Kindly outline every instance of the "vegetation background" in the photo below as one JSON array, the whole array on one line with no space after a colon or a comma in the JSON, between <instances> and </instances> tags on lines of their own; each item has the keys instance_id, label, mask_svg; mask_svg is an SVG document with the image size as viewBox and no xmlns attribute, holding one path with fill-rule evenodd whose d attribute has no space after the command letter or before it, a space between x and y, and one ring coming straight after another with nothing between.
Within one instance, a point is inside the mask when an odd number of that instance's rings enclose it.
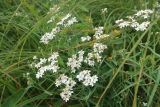
<instances>
[{"instance_id":1,"label":"vegetation background","mask_svg":"<svg viewBox=\"0 0 160 107\"><path fill-rule=\"evenodd\" d=\"M93 106L102 107L160 107L160 28L160 20L154 16L152 16L152 22L150 27L144 32L135 32L131 30L120 30L115 24L115 20L134 14L135 10L148 9L155 9L160 12L156 6L157 0L0 0L0 107L95 107ZM52 79L52 75L47 75L44 79L39 81L35 77L35 71L27 66L31 63L33 55L42 56L47 55L54 50L61 52L65 56L62 56L62 65L67 56L82 48L87 50L88 44L80 44L79 42L81 35L93 35L94 31L93 28L97 26L104 26L105 30L105 33L112 36L102 42L107 44L109 48L105 54L104 62L92 69L99 75L99 80L95 87L89 88L76 87L75 91L76 95L73 95L70 101L66 103L59 97L60 90L57 91ZM46 25L47 20L52 16L56 16L56 20L58 20L63 16L61 15L71 13L81 22L63 30L59 35L56 40L51 43L47 46L39 43L41 36L52 28L53 24ZM60 7L60 11L47 14L51 7L55 8ZM106 7L108 11L106 14L102 14L100 10ZM23 76L28 72L32 75L29 77ZM71 42L69 38L72 38Z\"/></svg>"}]
</instances>

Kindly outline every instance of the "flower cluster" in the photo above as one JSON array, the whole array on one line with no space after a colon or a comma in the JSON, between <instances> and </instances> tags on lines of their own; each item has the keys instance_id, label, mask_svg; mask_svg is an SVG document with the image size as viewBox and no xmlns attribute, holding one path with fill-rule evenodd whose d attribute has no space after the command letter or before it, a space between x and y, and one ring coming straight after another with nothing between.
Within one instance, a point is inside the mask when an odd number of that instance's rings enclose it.
<instances>
[{"instance_id":1,"label":"flower cluster","mask_svg":"<svg viewBox=\"0 0 160 107\"><path fill-rule=\"evenodd\" d=\"M71 56L73 57L69 58L68 59L67 65L70 67L71 67L71 72L75 73L76 69L79 69L81 66L81 64L83 60L84 50L83 52L82 50L78 52L79 55L78 56L75 54Z\"/></svg>"},{"instance_id":2,"label":"flower cluster","mask_svg":"<svg viewBox=\"0 0 160 107\"><path fill-rule=\"evenodd\" d=\"M115 21L116 24L121 28L130 27L136 30L137 31L145 31L148 27L150 23L151 22L145 20L148 19L153 12L153 11L148 9L146 10L141 10L137 12L137 13L132 16L127 16L127 20L122 19L118 20ZM139 18L141 18L145 21L141 22L138 22Z\"/></svg>"},{"instance_id":3,"label":"flower cluster","mask_svg":"<svg viewBox=\"0 0 160 107\"><path fill-rule=\"evenodd\" d=\"M82 63L85 65L89 65L91 67L95 65L95 61L100 62L102 58L102 54L105 49L107 49L107 46L101 43L99 43L99 40L108 36L110 35L106 35L102 33L104 33L104 28L103 27L99 27L95 28L95 33L93 36L93 40L94 38L97 42L94 43L92 48L91 51L92 52L85 53L85 51L81 50L76 53L78 54L74 54L70 57L69 57L67 62L66 63L67 66L73 75L72 76L72 77L67 76L66 74L61 72L57 72L58 70L60 71L61 69L59 65L58 64L58 60L59 54L58 52L54 52L47 58L41 58L39 59L35 56L33 57L34 61L35 62L31 65L37 69L36 76L37 79L41 78L44 76L45 72L49 71L57 74L58 76L55 81L56 88L57 87L63 87L61 94L60 92L60 97L65 101L67 102L70 98L72 95L74 91L73 90L74 86L77 84L75 79L77 79L80 83L81 81L84 86L89 86L93 87L98 80L98 76L96 75L91 76L91 71L89 70L82 70ZM62 29L66 27L68 27L77 22L78 22L75 16L73 18L71 14L67 14L66 16L61 19L51 31L52 32L47 32L41 37L40 42L47 44L55 37L56 37L57 33L61 32ZM81 37L81 41L83 42L92 40L90 36L84 36L86 37ZM55 19L54 15L47 23L50 23L54 21ZM57 12L59 9L60 8L57 8ZM81 71L79 72L75 72L78 71L79 71L80 69ZM103 11L107 11L106 9Z\"/></svg>"},{"instance_id":4,"label":"flower cluster","mask_svg":"<svg viewBox=\"0 0 160 107\"><path fill-rule=\"evenodd\" d=\"M89 55L85 58L84 62L87 63L89 64L87 65L94 66L95 62L94 61L95 58L97 61L97 62L101 62L102 57L101 54L101 52L102 54L104 50L107 49L107 46L101 43L94 43L93 47L93 51L87 54Z\"/></svg>"},{"instance_id":5,"label":"flower cluster","mask_svg":"<svg viewBox=\"0 0 160 107\"><path fill-rule=\"evenodd\" d=\"M97 75L91 76L90 72L92 71L89 70L84 70L80 72L76 77L79 81L84 81L82 83L86 86L94 86L94 85L98 80L98 79Z\"/></svg>"},{"instance_id":6,"label":"flower cluster","mask_svg":"<svg viewBox=\"0 0 160 107\"><path fill-rule=\"evenodd\" d=\"M81 37L81 41L83 42L91 40L91 37L89 36L85 36L87 37Z\"/></svg>"},{"instance_id":7,"label":"flower cluster","mask_svg":"<svg viewBox=\"0 0 160 107\"><path fill-rule=\"evenodd\" d=\"M96 40L102 39L108 37L110 35L103 34L104 32L104 27L100 27L102 26L95 28L95 34L92 36L94 36Z\"/></svg>"},{"instance_id":8,"label":"flower cluster","mask_svg":"<svg viewBox=\"0 0 160 107\"><path fill-rule=\"evenodd\" d=\"M97 40L98 40L108 37L110 35L104 34L103 35L104 31L104 27L100 26L101 27L96 27L95 30L95 34L92 36ZM91 39L91 37L89 36L84 36L86 37L81 37L81 41L83 42L92 40Z\"/></svg>"},{"instance_id":9,"label":"flower cluster","mask_svg":"<svg viewBox=\"0 0 160 107\"><path fill-rule=\"evenodd\" d=\"M63 74L61 74L58 79L57 78L55 83L57 87L58 87L63 84L65 85L65 87L61 93L60 94L61 98L67 102L70 98L73 92L73 88L76 84L76 82L71 78L70 78Z\"/></svg>"},{"instance_id":10,"label":"flower cluster","mask_svg":"<svg viewBox=\"0 0 160 107\"><path fill-rule=\"evenodd\" d=\"M141 10L139 11L135 14L133 14L137 17L141 17L145 19L149 18L150 16L153 12L152 10L148 9L144 10Z\"/></svg>"},{"instance_id":11,"label":"flower cluster","mask_svg":"<svg viewBox=\"0 0 160 107\"><path fill-rule=\"evenodd\" d=\"M96 39L100 39L100 37L103 33L104 27L97 27L99 28L95 28L95 32L94 36Z\"/></svg>"},{"instance_id":12,"label":"flower cluster","mask_svg":"<svg viewBox=\"0 0 160 107\"><path fill-rule=\"evenodd\" d=\"M70 98L73 93L73 88L76 84L76 81L72 80L74 79L78 79L78 81L83 83L84 86L92 86L93 88L94 84L98 81L98 76L96 75L91 76L91 71L89 70L82 70L82 71L78 73L75 71L79 71L81 69L82 63L86 64L92 67L93 66L95 65L95 61L100 62L101 62L102 56L102 54L107 47L107 46L101 43L99 43L99 41L98 40L105 37L106 36L102 36L103 34L103 27L100 27L96 28L96 31L94 35L95 38L98 42L95 42L93 45L91 52L87 53L86 53L82 50L78 51L77 54L73 54L68 60L66 64L71 70L71 73L73 73L76 75L71 78L69 77L63 73L59 72L58 75L60 76L56 79L55 84L57 87L61 86L65 86L60 94L61 98L65 101L67 102ZM34 67L38 69L37 73L36 74L36 78L38 79L42 77L46 71L52 71L53 73L57 72L60 68L58 65L58 57L60 55L56 52L54 52L50 57L46 58L40 58L38 62L37 61L38 59L35 55L33 58L35 61L33 65L34 65ZM69 14L60 21L62 22L57 23L58 26L62 25L66 26L65 23L65 22L70 16ZM91 38L88 36L84 39L89 41ZM55 31L51 31L56 33L56 29ZM69 25L68 22L67 25ZM71 23L70 21L69 23ZM85 56L86 55L88 56Z\"/></svg>"},{"instance_id":13,"label":"flower cluster","mask_svg":"<svg viewBox=\"0 0 160 107\"><path fill-rule=\"evenodd\" d=\"M72 15L70 14L68 14L57 23L56 27L55 27L50 31L52 32L47 32L41 37L40 42L46 44L50 43L48 42L50 41L55 37L57 33L59 33L62 29L64 27L68 27L77 22L78 22L76 18L77 17L72 17ZM49 23L53 21L54 19L54 17L50 17L52 18L46 23Z\"/></svg>"},{"instance_id":14,"label":"flower cluster","mask_svg":"<svg viewBox=\"0 0 160 107\"><path fill-rule=\"evenodd\" d=\"M57 71L59 68L58 63L57 65L58 59L57 59L59 55L57 52L54 52L48 59L44 58L40 58L40 60L37 64L36 62L32 64L34 65L34 67L38 69L38 72L36 74L36 78L38 79L42 77L46 71L52 71L53 73L57 72ZM33 59L36 60L38 59L34 56Z\"/></svg>"}]
</instances>

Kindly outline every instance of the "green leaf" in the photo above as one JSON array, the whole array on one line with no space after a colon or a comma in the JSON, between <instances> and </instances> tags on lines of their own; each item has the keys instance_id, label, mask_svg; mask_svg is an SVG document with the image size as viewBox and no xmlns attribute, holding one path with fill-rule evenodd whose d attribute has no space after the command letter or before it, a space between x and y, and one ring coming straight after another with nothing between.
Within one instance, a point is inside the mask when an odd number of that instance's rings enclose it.
<instances>
[{"instance_id":1,"label":"green leaf","mask_svg":"<svg viewBox=\"0 0 160 107\"><path fill-rule=\"evenodd\" d=\"M39 95L32 98L26 100L18 104L16 107L23 107L28 104L37 100L39 100L46 99L49 95L45 93L43 93Z\"/></svg>"},{"instance_id":2,"label":"green leaf","mask_svg":"<svg viewBox=\"0 0 160 107\"><path fill-rule=\"evenodd\" d=\"M17 107L16 104L20 101L27 91L29 89L20 89L12 95L8 97L2 105L2 107Z\"/></svg>"}]
</instances>

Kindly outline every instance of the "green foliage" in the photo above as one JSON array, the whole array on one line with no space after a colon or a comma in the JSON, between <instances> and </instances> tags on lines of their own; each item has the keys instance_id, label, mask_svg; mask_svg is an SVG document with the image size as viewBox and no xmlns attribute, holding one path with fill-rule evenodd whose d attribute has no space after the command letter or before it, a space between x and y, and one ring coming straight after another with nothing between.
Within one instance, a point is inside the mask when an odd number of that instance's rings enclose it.
<instances>
[{"instance_id":1,"label":"green foliage","mask_svg":"<svg viewBox=\"0 0 160 107\"><path fill-rule=\"evenodd\" d=\"M127 29L121 30L115 26L115 20L131 15L137 10L150 8L149 9L154 8L156 0L78 0L0 0L0 106L3 107L93 107L97 105L97 107L143 107L143 102L147 103L149 107L159 107L160 105L160 50L160 19L155 15L152 16L152 22L150 27L144 32L137 32ZM70 101L66 103L62 101L59 95L60 90L55 87L54 82L56 75L47 75L41 80L37 80L35 77L36 70L29 68L28 64L31 64L32 58L35 54L40 57L48 55L55 50L59 52L63 55L58 59L60 65L65 68L60 72L66 72L70 69L65 69L67 58L81 49L87 50L93 42L84 43L80 43L80 37L89 35L93 36L94 32L93 28L98 26L104 26L106 34L112 35L107 39L101 41L108 45L108 49L104 54L104 62L91 69L99 76L99 80L95 87L88 88L76 86L75 91L76 95L73 95ZM64 29L58 35L55 40L46 46L40 43L39 40L44 33L50 31L60 19L67 13L72 13L76 16L80 23ZM51 7L55 7L57 6L61 7L59 11L54 13L48 14L47 13ZM55 23L47 25L46 23L51 16L55 16ZM106 14L102 14L100 10L107 7L108 11ZM22 76L28 72L32 75L28 78Z\"/></svg>"}]
</instances>

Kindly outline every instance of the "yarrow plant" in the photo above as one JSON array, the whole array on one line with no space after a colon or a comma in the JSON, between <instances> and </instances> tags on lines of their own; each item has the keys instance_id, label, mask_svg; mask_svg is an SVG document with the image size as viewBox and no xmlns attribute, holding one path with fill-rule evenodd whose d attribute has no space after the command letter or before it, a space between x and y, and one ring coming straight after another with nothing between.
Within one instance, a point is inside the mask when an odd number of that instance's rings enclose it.
<instances>
[{"instance_id":1,"label":"yarrow plant","mask_svg":"<svg viewBox=\"0 0 160 107\"><path fill-rule=\"evenodd\" d=\"M46 59L47 58L40 58L38 62L37 60L39 59L35 57L37 56L34 56L33 59L36 60L32 63L32 67L33 66L38 69L38 73L37 71L36 76L37 79L41 78L44 74L45 72L50 71L54 73L58 71L59 67L57 64L58 60L57 62L57 59L59 55L57 52L54 52L50 57Z\"/></svg>"},{"instance_id":2,"label":"yarrow plant","mask_svg":"<svg viewBox=\"0 0 160 107\"><path fill-rule=\"evenodd\" d=\"M141 10L136 13L132 16L127 16L127 18L126 16L127 20L123 19L116 20L115 23L119 26L117 27L123 28L128 27L132 28L137 31L145 31L148 27L150 23L149 19L151 14L153 14L153 10L147 9L145 10Z\"/></svg>"},{"instance_id":3,"label":"yarrow plant","mask_svg":"<svg viewBox=\"0 0 160 107\"><path fill-rule=\"evenodd\" d=\"M50 41L54 39L55 36L56 38L56 34L60 32L63 28L64 27L68 27L77 22L78 22L76 18L77 17L72 17L72 15L71 14L67 14L66 16L59 21L56 25L56 27L52 28L51 32L48 32L43 35L40 40L41 43L48 44L49 42ZM54 19L54 17L50 17L52 18L46 23L49 23L53 21Z\"/></svg>"},{"instance_id":4,"label":"yarrow plant","mask_svg":"<svg viewBox=\"0 0 160 107\"><path fill-rule=\"evenodd\" d=\"M84 60L84 50L83 52L82 50L78 52L78 58L76 55L72 55L72 58L68 58L68 60L67 64L71 69L71 73L75 73L75 77L73 79L73 77L71 78L64 74L60 74L58 78L55 81L55 85L58 87L62 85L66 85L65 86L63 90L60 94L61 98L65 101L67 102L70 98L73 92L73 87L77 84L75 80L72 80L77 78L79 80L77 81L82 81L83 85L86 86L92 86L92 88L97 81L98 81L98 77L97 75L91 76L91 71L89 70L84 70L77 74L75 71L79 69L81 66L81 64ZM58 58L59 54L56 52L54 52L50 57L46 58L42 58L38 59L38 58L34 56L33 59L35 60L32 65L34 67L37 69L36 78L39 79L43 77L46 72L48 72L57 73L60 68L58 65ZM101 49L100 54L104 48L103 49L99 47L98 49ZM40 61L37 61L38 60Z\"/></svg>"},{"instance_id":5,"label":"yarrow plant","mask_svg":"<svg viewBox=\"0 0 160 107\"><path fill-rule=\"evenodd\" d=\"M99 63L103 62L102 58L104 57L103 55L104 51L108 48L107 45L104 44L100 41L110 36L106 34L104 34L104 27L100 26L95 28L94 27L95 33L91 36L82 36L81 38L81 42L86 42L90 41L92 43L92 47L88 49L90 50L85 51L82 49L78 51L78 52L67 57L68 60L65 62L66 72L62 72L64 68L64 65L63 67L59 65L59 61L58 58L62 56L57 52L53 52L49 57L43 58L38 58L34 55L33 60L32 67L36 68L37 71L35 75L36 78L39 79L43 78L47 72L52 72L50 73L56 74L55 85L56 87L61 88L60 96L65 102L69 101L69 100L74 92L74 87L77 85L82 85L87 87L92 87L97 83L98 79L98 75L94 74L90 68L94 67L97 63ZM133 28L137 31L142 31L146 30L150 23L149 20L150 15L154 12L151 10L142 10L131 16L127 16L127 20L121 19L116 21L116 24L121 28L129 27ZM40 42L46 44L47 44L56 37L57 33L61 32L63 28L68 27L78 22L76 17L74 17L70 14L67 14L66 16L61 19L51 31L46 33L41 37ZM51 17L51 19L47 23L51 23L54 18L55 17ZM146 21L140 22L138 21L142 19L141 18ZM107 11L107 8L102 11ZM86 66L89 68L84 68Z\"/></svg>"},{"instance_id":6,"label":"yarrow plant","mask_svg":"<svg viewBox=\"0 0 160 107\"><path fill-rule=\"evenodd\" d=\"M61 94L60 92L60 96L64 101L68 102L70 98L74 92L74 90L73 88L81 82L84 86L89 86L93 87L96 83L98 80L98 76L96 75L92 75L92 71L88 69L86 69L82 70L82 63L91 67L95 66L96 61L98 63L100 63L102 60L102 54L107 47L107 46L99 42L101 41L98 41L110 35L103 35L104 31L103 33L104 28L102 27L98 27L96 28L95 29L95 33L93 36L96 41L93 44L92 50L91 48L89 52L86 52L83 50L78 51L77 54L74 54L69 57L67 63L66 61L66 65L70 71L70 73L74 74L75 75L71 77L65 73L59 72L63 67L59 66L58 56L59 58L60 56L61 55L57 52L53 52L49 57L45 58L37 58L37 56L34 56L33 59L32 67L36 68L37 70L36 75L35 75L37 79L41 79L47 72L56 73L56 75L59 75L55 81L56 88L57 87L63 88ZM78 22L77 21L76 17L72 17L71 14L68 14L58 22L55 28L53 28L51 32L48 32L43 35L40 41L41 42L45 44L48 44L50 40L52 40L56 35L56 33L60 32L63 26L64 27L68 27L76 22ZM88 41L92 40L91 39L90 35L85 37L81 37L81 41L83 42Z\"/></svg>"}]
</instances>

